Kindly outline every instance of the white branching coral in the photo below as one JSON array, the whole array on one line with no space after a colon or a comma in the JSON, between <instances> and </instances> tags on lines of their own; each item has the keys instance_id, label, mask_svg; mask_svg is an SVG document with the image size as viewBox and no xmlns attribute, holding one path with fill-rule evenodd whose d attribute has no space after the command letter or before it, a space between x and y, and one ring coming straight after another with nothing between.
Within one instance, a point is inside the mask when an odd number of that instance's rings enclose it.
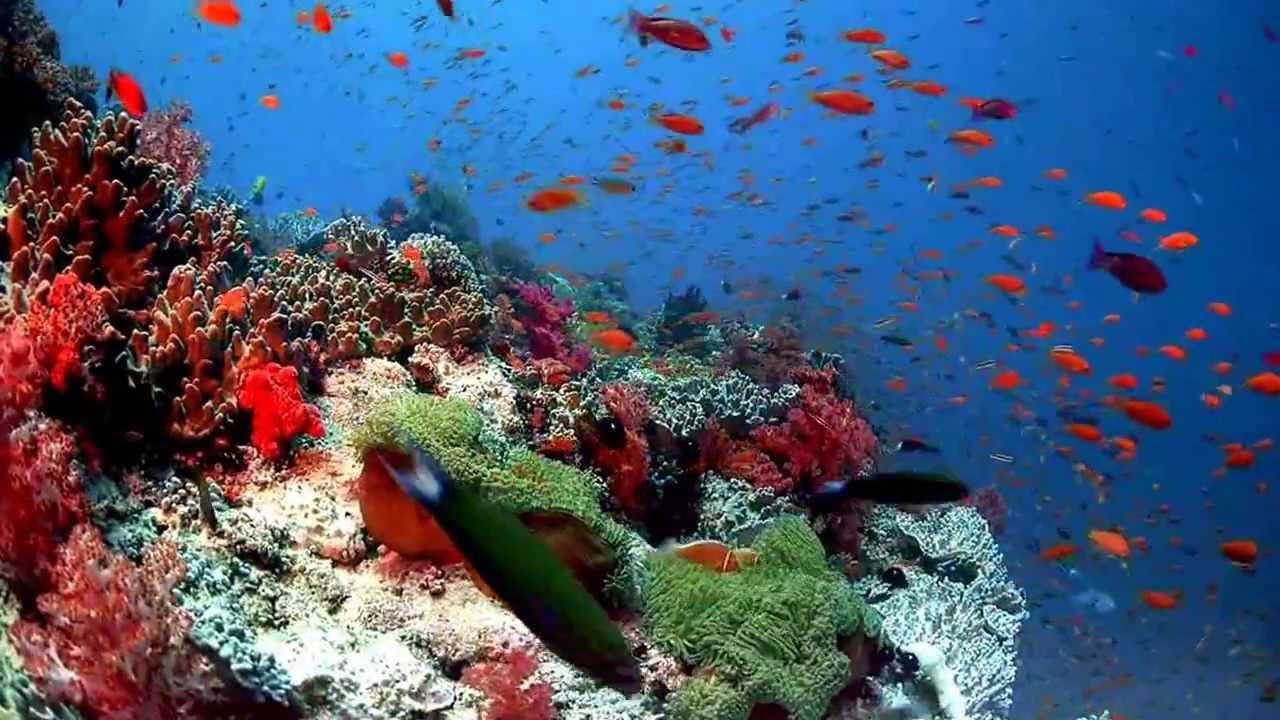
<instances>
[{"instance_id":1,"label":"white branching coral","mask_svg":"<svg viewBox=\"0 0 1280 720\"><path fill-rule=\"evenodd\" d=\"M881 717L932 719L1002 720L1008 717L1016 668L1016 637L1027 614L1023 594L1008 578L1002 555L986 523L974 509L963 507L938 508L918 517L887 506L876 506L868 514L863 558L871 572L856 585L870 606L882 615L881 644L905 655L926 646L928 658L915 655L912 672L888 672L872 681L886 711ZM905 587L892 587L877 576L890 566L900 569L907 582ZM949 686L937 686L945 668ZM926 661L933 662L933 673L926 669Z\"/></svg>"}]
</instances>

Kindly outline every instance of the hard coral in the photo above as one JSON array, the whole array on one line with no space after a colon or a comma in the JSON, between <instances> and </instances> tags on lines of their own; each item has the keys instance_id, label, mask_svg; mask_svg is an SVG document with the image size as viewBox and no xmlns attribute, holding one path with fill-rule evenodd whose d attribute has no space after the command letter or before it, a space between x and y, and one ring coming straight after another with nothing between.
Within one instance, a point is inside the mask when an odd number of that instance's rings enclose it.
<instances>
[{"instance_id":1,"label":"hard coral","mask_svg":"<svg viewBox=\"0 0 1280 720\"><path fill-rule=\"evenodd\" d=\"M482 716L483 720L551 720L557 717L557 712L552 700L552 688L546 681L529 681L539 663L535 653L530 647L522 646L504 650L490 650L491 659L470 665L463 672L461 682L483 692L489 702Z\"/></svg>"},{"instance_id":2,"label":"hard coral","mask_svg":"<svg viewBox=\"0 0 1280 720\"><path fill-rule=\"evenodd\" d=\"M192 619L174 604L171 591L183 576L184 566L171 543L159 543L146 553L141 567L134 567L127 559L111 554L92 525L79 525L59 552L53 572L54 590L39 596L36 603L43 620L20 620L11 631L28 673L48 698L75 706L94 717L145 720L190 717L205 699L212 681L207 663L185 641Z\"/></svg>"},{"instance_id":3,"label":"hard coral","mask_svg":"<svg viewBox=\"0 0 1280 720\"><path fill-rule=\"evenodd\" d=\"M179 182L185 185L193 184L203 177L207 170L211 147L198 132L189 128L193 113L190 104L174 101L166 109L148 111L141 119L141 134L139 152L142 156L157 162L167 164L172 167Z\"/></svg>"},{"instance_id":4,"label":"hard coral","mask_svg":"<svg viewBox=\"0 0 1280 720\"><path fill-rule=\"evenodd\" d=\"M823 483L845 479L867 470L878 453L878 442L868 422L856 413L852 403L810 385L801 390L799 405L789 410L784 424L760 427L752 432L751 439L761 449L776 459L787 476L799 487L811 492L817 490Z\"/></svg>"},{"instance_id":5,"label":"hard coral","mask_svg":"<svg viewBox=\"0 0 1280 720\"><path fill-rule=\"evenodd\" d=\"M251 440L254 446L266 459L273 460L279 458L293 438L301 434L313 437L323 437L325 431L318 411L315 407L304 402L298 384L297 368L280 366L274 362L251 370L242 380L236 395L240 408L252 413L253 430Z\"/></svg>"}]
</instances>

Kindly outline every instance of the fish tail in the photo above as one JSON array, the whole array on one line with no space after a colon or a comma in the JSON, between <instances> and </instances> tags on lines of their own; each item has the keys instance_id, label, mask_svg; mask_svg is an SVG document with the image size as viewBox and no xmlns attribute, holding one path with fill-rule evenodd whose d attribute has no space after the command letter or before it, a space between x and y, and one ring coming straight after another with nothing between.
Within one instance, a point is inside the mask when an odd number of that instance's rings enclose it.
<instances>
[{"instance_id":1,"label":"fish tail","mask_svg":"<svg viewBox=\"0 0 1280 720\"><path fill-rule=\"evenodd\" d=\"M641 45L646 46L648 41L647 36L643 29L644 23L647 19L645 15L629 7L626 32L636 34L639 38Z\"/></svg>"},{"instance_id":2,"label":"fish tail","mask_svg":"<svg viewBox=\"0 0 1280 720\"><path fill-rule=\"evenodd\" d=\"M1107 254L1095 236L1093 242L1092 251L1086 267L1087 270L1091 270L1105 268L1107 261Z\"/></svg>"}]
</instances>

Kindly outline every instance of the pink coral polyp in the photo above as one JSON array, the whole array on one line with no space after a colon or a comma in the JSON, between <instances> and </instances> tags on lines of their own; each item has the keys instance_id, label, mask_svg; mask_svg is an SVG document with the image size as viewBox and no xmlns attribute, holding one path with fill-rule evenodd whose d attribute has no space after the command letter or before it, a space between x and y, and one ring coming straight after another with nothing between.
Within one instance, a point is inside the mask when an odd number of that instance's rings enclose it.
<instances>
[{"instance_id":1,"label":"pink coral polyp","mask_svg":"<svg viewBox=\"0 0 1280 720\"><path fill-rule=\"evenodd\" d=\"M300 391L297 368L282 366L276 363L269 363L250 371L242 381L237 394L237 401L241 409L252 413L252 426L251 443L265 459L278 459L292 439L301 434L313 437L323 437L325 432L318 409L304 402Z\"/></svg>"}]
</instances>

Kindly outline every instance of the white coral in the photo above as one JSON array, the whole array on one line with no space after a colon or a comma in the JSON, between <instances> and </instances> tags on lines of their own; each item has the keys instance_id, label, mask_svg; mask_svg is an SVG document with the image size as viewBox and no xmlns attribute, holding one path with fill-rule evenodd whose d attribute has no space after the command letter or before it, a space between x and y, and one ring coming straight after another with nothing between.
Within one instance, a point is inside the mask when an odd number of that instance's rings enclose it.
<instances>
[{"instance_id":1,"label":"white coral","mask_svg":"<svg viewBox=\"0 0 1280 720\"><path fill-rule=\"evenodd\" d=\"M517 390L507 378L497 360L487 356L477 356L461 364L445 349L431 344L419 344L408 362L416 375L433 378L435 391L442 396L462 399L475 408L486 421L506 435L516 435L521 431L522 421L517 406Z\"/></svg>"}]
</instances>

